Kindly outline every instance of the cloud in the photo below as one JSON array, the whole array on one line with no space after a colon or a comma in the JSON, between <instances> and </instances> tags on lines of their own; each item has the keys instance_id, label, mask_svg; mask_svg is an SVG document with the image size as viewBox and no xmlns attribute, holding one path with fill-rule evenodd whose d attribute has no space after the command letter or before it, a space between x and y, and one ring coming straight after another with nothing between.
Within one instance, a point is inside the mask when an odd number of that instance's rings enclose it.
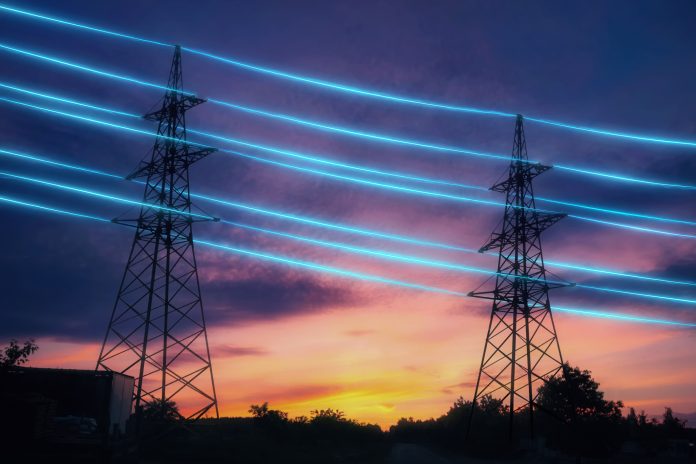
<instances>
[{"instance_id":1,"label":"cloud","mask_svg":"<svg viewBox=\"0 0 696 464\"><path fill-rule=\"evenodd\" d=\"M264 356L270 353L269 351L265 349L260 347L248 346L240 346L222 345L214 347L216 357L228 357L251 356Z\"/></svg>"},{"instance_id":2,"label":"cloud","mask_svg":"<svg viewBox=\"0 0 696 464\"><path fill-rule=\"evenodd\" d=\"M330 308L338 308L355 304L362 300L348 287L334 284L312 276L298 275L292 273L274 272L276 278L268 278L264 276L232 281L219 281L205 284L206 316L213 323L221 323L234 324L273 319L320 311Z\"/></svg>"}]
</instances>

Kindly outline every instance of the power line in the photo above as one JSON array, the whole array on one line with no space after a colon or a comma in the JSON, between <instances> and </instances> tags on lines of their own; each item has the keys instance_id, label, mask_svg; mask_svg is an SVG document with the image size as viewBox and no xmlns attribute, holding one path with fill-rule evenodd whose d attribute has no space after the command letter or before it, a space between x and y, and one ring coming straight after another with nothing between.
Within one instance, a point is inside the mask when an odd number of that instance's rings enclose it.
<instances>
[{"instance_id":1,"label":"power line","mask_svg":"<svg viewBox=\"0 0 696 464\"><path fill-rule=\"evenodd\" d=\"M224 57L208 52L187 47L180 47L185 51L242 69L270 76L339 92L392 102L440 110L509 118L514 118L516 113L507 112L450 104L383 92L285 71ZM592 134L640 142L645 142L677 146L696 147L696 141L645 135L596 128L535 117L526 117L527 120L540 124ZM173 45L128 34L121 33L76 22L58 18L0 4L0 11L19 15L30 18L119 38L162 47L173 47Z\"/></svg>"},{"instance_id":2,"label":"power line","mask_svg":"<svg viewBox=\"0 0 696 464\"><path fill-rule=\"evenodd\" d=\"M166 86L123 75L96 69L88 66L10 46L0 43L0 49L67 67L109 78L157 89L171 91ZM597 177L614 181L627 182L645 186L687 189L696 189L696 186L642 179L629 176L603 172L563 165L556 165L556 168L575 174ZM374 136L375 139L389 139L393 141L400 140L404 143L431 149L460 155L507 161L507 155L482 152L458 147L452 147L416 142L410 142L399 139L388 137ZM195 95L190 92L182 92L187 95ZM531 163L537 163L533 161L524 161Z\"/></svg>"},{"instance_id":3,"label":"power line","mask_svg":"<svg viewBox=\"0 0 696 464\"><path fill-rule=\"evenodd\" d=\"M188 132L233 144L261 150L288 157L321 164L367 173L432 184L451 186L488 192L488 188L478 185L465 184L390 171L386 171L368 167L339 162L324 158L275 147L271 147L257 143L188 128ZM672 218L619 210L597 206L536 196L538 201L609 214L663 222L696 226L696 222L682 219ZM100 111L140 119L140 117L133 114L117 110L40 92L11 85L0 82L0 87L38 97ZM260 157L254 160L261 161Z\"/></svg>"},{"instance_id":4,"label":"power line","mask_svg":"<svg viewBox=\"0 0 696 464\"><path fill-rule=\"evenodd\" d=\"M330 222L320 219L307 217L250 204L242 203L198 193L191 193L192 197L227 207L265 216L336 231L425 247L468 253L479 253L475 249L439 242L348 225ZM551 260L546 260L547 263L558 267L596 274L606 275L673 285L696 286L696 282L677 280L624 272L617 270L593 267L585 265ZM9 156L22 160L41 163L56 167L123 180L123 176L96 169L57 161L38 156L0 148L0 155Z\"/></svg>"},{"instance_id":5,"label":"power line","mask_svg":"<svg viewBox=\"0 0 696 464\"><path fill-rule=\"evenodd\" d=\"M310 155L276 147L272 147L255 142L248 141L188 128L188 132L230 143L269 152L283 156L299 159L306 161L367 173L432 184L451 186L488 192L488 188L478 185L464 184L451 181L429 178L391 171L386 171L364 166L356 165L335 161L331 159ZM574 202L559 200L543 197L535 197L539 201L593 211L641 219L696 226L696 222L681 219L658 216L619 210ZM0 87L26 94L59 102L95 110L140 119L137 115L80 101L57 96L11 85L0 82Z\"/></svg>"},{"instance_id":6,"label":"power line","mask_svg":"<svg viewBox=\"0 0 696 464\"><path fill-rule=\"evenodd\" d=\"M428 286L362 273L358 273L343 269L271 254L204 240L194 239L194 243L237 254L280 263L295 267L330 273L359 280L363 280L454 296L467 297L464 293L441 288ZM696 323L683 322L677 321L643 317L629 314L561 307L552 307L554 311L604 319L614 319L624 321L692 328L696 327ZM112 223L108 219L91 216L71 211L51 207L4 196L0 196L0 201L16 206L80 218Z\"/></svg>"},{"instance_id":7,"label":"power line","mask_svg":"<svg viewBox=\"0 0 696 464\"><path fill-rule=\"evenodd\" d=\"M493 206L505 206L499 202L456 195L441 192L424 190L349 176L293 165L243 153L233 150L217 149L221 152L248 159L265 164L272 165L300 172L308 173L346 182L364 185L385 190L459 202L465 202ZM0 97L1 101L52 114L82 121L108 128L117 129L148 136L154 135L153 133L143 130L71 113L65 112L6 98ZM665 236L692 239L696 239L696 235L673 232L665 230L638 226L588 217L569 213L568 217L597 224L628 230ZM205 148L213 148L209 145L189 141L190 144ZM556 213L556 211L538 209L542 211Z\"/></svg>"},{"instance_id":8,"label":"power line","mask_svg":"<svg viewBox=\"0 0 696 464\"><path fill-rule=\"evenodd\" d=\"M416 265L432 267L447 270L456 270L460 272L477 273L485 273L489 275L500 275L502 271L491 272L484 269L461 265L454 263L426 259L421 257L354 246L343 243L325 241L248 225L233 221L222 220L212 217L189 212L176 213L183 214L197 219L218 221L224 224L240 227L266 234L281 236L326 248L340 249L351 254L367 255L391 261L406 262ZM12 179L69 192L110 201L138 206L145 208L151 208L171 213L177 210L161 206L154 203L146 203L67 184L11 173L4 171L0 171L0 175ZM644 299L667 301L677 303L696 304L696 300L618 289L580 284L572 284L579 288L624 295ZM552 282L556 285L570 285L564 282L557 282L544 279L544 282ZM527 276L521 278L535 280L537 277ZM509 277L507 273L503 273L505 277Z\"/></svg>"}]
</instances>

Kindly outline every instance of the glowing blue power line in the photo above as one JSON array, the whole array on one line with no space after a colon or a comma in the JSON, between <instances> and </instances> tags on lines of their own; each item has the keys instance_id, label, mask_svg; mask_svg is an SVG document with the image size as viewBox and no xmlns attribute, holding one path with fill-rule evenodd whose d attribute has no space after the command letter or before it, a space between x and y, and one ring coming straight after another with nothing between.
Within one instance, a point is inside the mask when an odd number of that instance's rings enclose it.
<instances>
[{"instance_id":1,"label":"glowing blue power line","mask_svg":"<svg viewBox=\"0 0 696 464\"><path fill-rule=\"evenodd\" d=\"M188 128L188 132L230 143L240 145L306 161L362 172L433 184L444 185L483 191L489 191L486 187L415 176L402 173L386 171L334 161L330 159L322 158L242 140ZM696 222L618 210L571 202L551 199L537 196L538 201L611 214L663 222L691 225L696 226ZM0 83L0 87L42 98L119 115L127 116L140 119L137 115L90 104L6 84Z\"/></svg>"},{"instance_id":2,"label":"glowing blue power line","mask_svg":"<svg viewBox=\"0 0 696 464\"><path fill-rule=\"evenodd\" d=\"M537 201L561 205L575 208L588 210L610 214L656 221L682 224L696 226L696 222L680 219L664 217L632 212L606 208L572 202L557 200L536 196Z\"/></svg>"},{"instance_id":3,"label":"glowing blue power line","mask_svg":"<svg viewBox=\"0 0 696 464\"><path fill-rule=\"evenodd\" d=\"M610 319L633 322L684 327L696 327L696 323L690 323L668 320L644 317L634 315L601 311L580 309L554 306L552 311L604 319Z\"/></svg>"},{"instance_id":4,"label":"glowing blue power line","mask_svg":"<svg viewBox=\"0 0 696 464\"><path fill-rule=\"evenodd\" d=\"M77 70L93 73L103 77L108 77L132 83L165 90L179 92L189 95L194 95L189 92L185 92L130 77L99 70L82 65L68 62L64 60L0 44L0 48L5 50L57 64L65 65ZM655 181L608 173L599 172L567 166L558 166L560 169L578 174L593 176L624 182L635 183L641 185L649 185L655 187L664 187L686 189L696 189L696 186L692 186L666 182ZM395 142L399 140L403 144L473 156L508 161L508 157L503 155L479 152L457 147L450 147L405 140L371 133L369 138L378 140ZM358 134L358 132L334 127L332 128L339 132ZM282 114L283 119L301 121L299 120ZM270 115L271 113L253 109L256 113ZM383 171L372 170L376 173L384 175L390 175ZM420 178L420 181L431 182L433 181ZM343 165L349 169L356 169L348 165ZM61 99L66 103L71 102L66 99ZM365 168L358 168L358 170L371 170ZM323 162L315 158L314 162ZM328 164L339 164L333 161ZM406 176L417 180L411 176ZM400 177L405 175L396 175ZM236 106L231 104L226 105Z\"/></svg>"},{"instance_id":5,"label":"glowing blue power line","mask_svg":"<svg viewBox=\"0 0 696 464\"><path fill-rule=\"evenodd\" d=\"M572 130L600 135L620 138L637 141L672 145L692 147L696 147L696 141L670 139L653 136L644 136L636 134L613 131L582 126L570 124L532 117L525 117L526 120L538 123Z\"/></svg>"},{"instance_id":6,"label":"glowing blue power line","mask_svg":"<svg viewBox=\"0 0 696 464\"><path fill-rule=\"evenodd\" d=\"M195 243L240 254L251 256L265 260L277 262L328 273L335 274L360 280L382 283L432 292L465 297L465 293L446 289L382 277L374 275L346 270L334 267L316 264L311 262L294 259L245 249L198 239L194 239Z\"/></svg>"},{"instance_id":7,"label":"glowing blue power line","mask_svg":"<svg viewBox=\"0 0 696 464\"><path fill-rule=\"evenodd\" d=\"M273 165L300 172L304 172L358 184L371 186L377 188L430 197L446 199L454 201L465 202L495 206L505 206L505 204L497 201L478 199L456 195L412 188L399 185L379 182L366 179L342 175L319 170L302 167L241 153L233 150L219 149L219 151L266 164ZM25 107L98 125L148 136L156 136L167 140L167 136L154 134L154 133L130 127L39 106L6 98L0 97L0 101L3 101ZM656 229L636 226L575 215L567 215L576 219L619 228L682 238L696 239L696 235L678 233ZM189 141L189 144L206 148L214 148L207 145ZM559 213L551 210L536 209L536 211L548 213Z\"/></svg>"},{"instance_id":8,"label":"glowing blue power line","mask_svg":"<svg viewBox=\"0 0 696 464\"><path fill-rule=\"evenodd\" d=\"M460 265L444 261L426 259L414 256L379 251L377 250L347 245L342 243L319 240L299 235L280 232L231 221L223 221L223 223L255 231L310 243L324 247L339 249L353 253L374 256L384 259L406 262L413 264L467 272L482 273L490 275L496 273L484 269ZM139 202L71 186L4 172L0 172L1 175L50 187L69 191L127 204L136 204L166 210L170 209ZM577 287L600 291L652 299L657 299L681 303L696 303L696 300L685 299L610 288L579 284ZM79 169L86 172L100 174L112 177L117 176L90 169ZM42 160L37 157L29 157L34 160ZM54 163L60 166L68 166L62 163ZM92 216L80 215L80 217L92 218ZM3 153L13 153L3 149ZM258 212L258 207L252 209ZM175 210L178 214L181 211Z\"/></svg>"},{"instance_id":9,"label":"glowing blue power line","mask_svg":"<svg viewBox=\"0 0 696 464\"><path fill-rule=\"evenodd\" d=\"M385 171L367 167L339 162L329 159L311 156L287 150L262 145L242 140L205 132L190 128L186 130L191 133L201 135L230 143L254 148L290 157L325 165L385 176L426 183L442 185L487 191L487 187L475 186L454 182L411 175L403 173ZM38 97L109 113L140 119L140 116L71 99L2 83L0 81L0 87Z\"/></svg>"},{"instance_id":10,"label":"glowing blue power line","mask_svg":"<svg viewBox=\"0 0 696 464\"><path fill-rule=\"evenodd\" d=\"M102 171L66 163L50 160L45 158L18 152L16 151L12 151L0 148L0 155L10 156L24 160L32 161L66 169L75 170L87 173L100 175L118 179L123 179L123 176L120 176Z\"/></svg>"},{"instance_id":11,"label":"glowing blue power line","mask_svg":"<svg viewBox=\"0 0 696 464\"><path fill-rule=\"evenodd\" d=\"M237 209L241 209L246 211L323 228L365 236L407 243L420 246L472 253L478 253L474 249L421 239L367 229L332 223L312 218L304 217L252 205L244 204L196 193L191 193L191 197ZM0 155L11 156L26 160L48 164L53 166L121 179L122 176L80 166L51 160L41 157L4 149L0 149Z\"/></svg>"},{"instance_id":12,"label":"glowing blue power line","mask_svg":"<svg viewBox=\"0 0 696 464\"><path fill-rule=\"evenodd\" d=\"M137 115L99 106L89 104L56 96L46 93L23 88L3 83L0 83L0 87L5 89L42 98L69 104L112 114L136 118L140 117Z\"/></svg>"},{"instance_id":13,"label":"glowing blue power line","mask_svg":"<svg viewBox=\"0 0 696 464\"><path fill-rule=\"evenodd\" d=\"M187 132L211 138L233 144L244 146L293 158L320 164L356 171L385 176L426 183L444 185L484 191L489 191L484 187L465 184L411 175L402 173L387 171L334 161L330 159L317 157L283 149L271 147L225 136L210 133L194 129L187 128Z\"/></svg>"},{"instance_id":14,"label":"glowing blue power line","mask_svg":"<svg viewBox=\"0 0 696 464\"><path fill-rule=\"evenodd\" d=\"M554 164L552 168L559 170L563 170L575 173L600 177L626 183L633 183L657 187L691 190L696 190L696 186L650 180L609 173L602 172L591 170L572 167L558 164Z\"/></svg>"},{"instance_id":15,"label":"glowing blue power line","mask_svg":"<svg viewBox=\"0 0 696 464\"><path fill-rule=\"evenodd\" d=\"M38 59L74 69L99 75L105 77L119 80L157 89L169 91L174 91L186 95L194 95L191 93L182 91L157 84L105 71L100 70L83 65L37 53L17 48L4 44L0 43L0 49L25 56Z\"/></svg>"},{"instance_id":16,"label":"glowing blue power line","mask_svg":"<svg viewBox=\"0 0 696 464\"><path fill-rule=\"evenodd\" d=\"M269 254L202 240L194 240L195 243L227 251L299 267L335 274L360 280L365 280L414 289L465 297L469 296L463 293L450 290L371 275L318 264ZM654 319L631 315L560 307L553 307L552 310L562 312L572 313L584 316L604 318L647 323L652 323L688 327L696 327L696 324L658 319ZM110 223L107 219L66 210L55 208L2 196L0 196L0 201L15 205L58 214Z\"/></svg>"},{"instance_id":17,"label":"glowing blue power line","mask_svg":"<svg viewBox=\"0 0 696 464\"><path fill-rule=\"evenodd\" d=\"M455 195L418 189L391 184L382 183L365 179L341 175L309 168L302 167L241 153L231 150L219 149L220 152L228 153L263 163L277 166L301 172L305 172L322 176L350 182L372 186L378 188L431 197L441 198L454 201L467 202L492 206L505 206L504 203L488 200L477 199ZM567 217L575 219L618 228L660 235L683 238L696 239L696 235L673 232L659 229L636 226L612 221L607 221L568 213ZM560 212L536 208L535 211L545 213L557 214ZM532 210L532 208L523 208L528 209Z\"/></svg>"},{"instance_id":18,"label":"glowing blue power line","mask_svg":"<svg viewBox=\"0 0 696 464\"><path fill-rule=\"evenodd\" d=\"M425 259L419 257L354 246L338 242L319 240L300 235L293 234L249 225L237 222L222 220L220 222L237 227L269 235L277 236L316 245L321 247L337 249L357 254L371 256L392 261L404 262L417 265L470 273L479 273L489 275L498 275L509 278L516 278L534 280L543 280L548 283L567 284L564 282L520 276L516 276L504 273L491 272L490 270L468 266L464 266L445 261ZM662 295L581 284L574 284L575 287L590 290L620 294L641 298L663 300L677 303L696 304L696 300Z\"/></svg>"},{"instance_id":19,"label":"glowing blue power line","mask_svg":"<svg viewBox=\"0 0 696 464\"><path fill-rule=\"evenodd\" d=\"M336 249L362 255L373 256L382 259L408 263L417 265L468 273L478 273L488 275L499 275L507 278L549 282L550 283L568 284L565 282L555 281L525 276L518 276L505 273L501 273L493 272L487 269L465 266L450 262L423 258L411 255L407 255L354 246L338 242L320 240L300 235L293 234L226 220L222 220L220 222L226 224L264 234L277 236L315 245L326 248Z\"/></svg>"},{"instance_id":20,"label":"glowing blue power line","mask_svg":"<svg viewBox=\"0 0 696 464\"><path fill-rule=\"evenodd\" d=\"M638 292L604 287L582 284L577 284L576 288L583 288L598 291L632 296L642 298L663 300L677 303L692 304L696 304L696 300L692 299L675 297Z\"/></svg>"},{"instance_id":21,"label":"glowing blue power line","mask_svg":"<svg viewBox=\"0 0 696 464\"><path fill-rule=\"evenodd\" d=\"M346 93L398 103L456 112L461 112L509 118L516 117L513 113L449 104L392 94L384 92L297 74L221 56L208 52L187 47L181 47L185 51L246 70L267 75L274 77ZM628 133L594 128L531 117L526 117L530 121L551 126L604 136L616 137L621 139L681 146L696 147L696 141L670 139L662 137L646 136ZM0 5L0 10L10 13L34 19L106 35L112 37L165 47L172 45L157 41L83 24L4 5Z\"/></svg>"},{"instance_id":22,"label":"glowing blue power line","mask_svg":"<svg viewBox=\"0 0 696 464\"><path fill-rule=\"evenodd\" d=\"M511 157L500 154L491 154L455 147L430 143L407 139L400 138L392 136L367 132L341 127L328 125L314 121L307 120L283 114L275 113L222 101L216 99L208 98L207 101L226 107L261 116L285 121L321 130L384 142L386 142L432 150L463 154L480 157L509 161Z\"/></svg>"},{"instance_id":23,"label":"glowing blue power line","mask_svg":"<svg viewBox=\"0 0 696 464\"><path fill-rule=\"evenodd\" d=\"M463 272L483 273L489 275L496 273L483 269L435 260L429 260L412 256L352 246L340 243L324 241L287 233L279 232L230 221L221 221L226 224L247 229L301 241L324 247L339 249L357 254L374 256L379 258L444 269L455 270ZM207 219L212 219L211 217L146 203L102 193L87 189L7 172L0 171L0 175L10 178L57 189L85 195L116 202L153 208L169 212ZM650 299L656 299L673 302L695 304L696 300L664 296L624 290L584 285L578 285L578 287L587 289L620 294Z\"/></svg>"},{"instance_id":24,"label":"glowing blue power line","mask_svg":"<svg viewBox=\"0 0 696 464\"><path fill-rule=\"evenodd\" d=\"M568 217L581 220L613 227L641 232L651 233L653 234L692 239L696 239L696 235L692 234L685 234L667 231L659 229L637 226L592 218L589 218L584 216L572 215L568 215Z\"/></svg>"},{"instance_id":25,"label":"glowing blue power line","mask_svg":"<svg viewBox=\"0 0 696 464\"><path fill-rule=\"evenodd\" d=\"M275 117L324 129L367 138L429 149L485 158L508 161L509 157L503 155L480 152L457 147L444 146L387 136L378 134L374 134L326 125L300 119L236 105L211 99L209 100L232 108L245 108L258 114ZM123 75L119 75L45 55L0 44L0 50L4 50L56 64L68 66L74 69L95 74L104 77L112 78L131 83L164 90L178 92L188 95L195 95L191 92L186 92ZM635 183L642 185L688 189L696 189L694 186L648 180L609 173L598 172L590 170L564 166L559 168L573 173L599 177L618 181ZM524 162L535 163L533 160ZM62 101L69 103L68 99ZM382 175L388 175L382 171Z\"/></svg>"},{"instance_id":26,"label":"glowing blue power line","mask_svg":"<svg viewBox=\"0 0 696 464\"><path fill-rule=\"evenodd\" d=\"M164 43L112 31L65 20L24 10L22 9L14 8L4 5L0 5L0 10L20 15L51 22L63 25L86 30L112 36L145 43L162 46L169 47L170 45Z\"/></svg>"},{"instance_id":27,"label":"glowing blue power line","mask_svg":"<svg viewBox=\"0 0 696 464\"><path fill-rule=\"evenodd\" d=\"M44 186L70 192L121 203L156 209L168 212L172 212L178 214L206 219L216 219L208 216L197 214L157 205L128 199L87 189L31 177L8 172L6 171L0 171L0 176Z\"/></svg>"},{"instance_id":28,"label":"glowing blue power line","mask_svg":"<svg viewBox=\"0 0 696 464\"><path fill-rule=\"evenodd\" d=\"M56 208L16 199L4 196L0 196L0 201L15 205L49 212L78 218L95 220L102 222L112 222L107 219L89 215Z\"/></svg>"},{"instance_id":29,"label":"glowing blue power line","mask_svg":"<svg viewBox=\"0 0 696 464\"><path fill-rule=\"evenodd\" d=\"M625 278L648 281L665 284L685 286L696 286L696 282L670 279L626 272L622 271L603 268L599 268L576 264L546 259L544 263L563 268L595 274L607 275L614 277ZM492 256L497 256L497 253L487 253Z\"/></svg>"},{"instance_id":30,"label":"glowing blue power line","mask_svg":"<svg viewBox=\"0 0 696 464\"><path fill-rule=\"evenodd\" d=\"M240 209L248 212L321 228L363 236L420 246L469 253L478 253L475 249L401 235L394 234L320 220L256 206L195 193L191 193L192 197L231 208ZM607 275L615 277L635 279L674 285L696 286L696 282L677 280L632 273L546 259L546 263L555 266L589 273ZM42 163L48 165L122 180L123 176L81 166L57 161L38 156L0 148L0 155L15 157L24 160ZM497 256L497 253L490 252L486 255Z\"/></svg>"}]
</instances>

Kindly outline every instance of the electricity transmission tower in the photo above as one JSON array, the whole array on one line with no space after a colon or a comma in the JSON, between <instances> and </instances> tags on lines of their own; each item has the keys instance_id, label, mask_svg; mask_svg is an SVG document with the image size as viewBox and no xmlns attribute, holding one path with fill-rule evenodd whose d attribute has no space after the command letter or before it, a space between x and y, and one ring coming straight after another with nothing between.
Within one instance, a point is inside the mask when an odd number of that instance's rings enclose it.
<instances>
[{"instance_id":1,"label":"electricity transmission tower","mask_svg":"<svg viewBox=\"0 0 696 464\"><path fill-rule=\"evenodd\" d=\"M144 160L127 179L145 179L143 206L137 219L115 219L113 221L135 227L135 235L96 368L124 373L135 377L134 404L138 422L143 407L148 405L166 415L170 400L189 411L180 418L197 419L212 411L218 416L218 409L195 255L192 228L193 222L212 219L204 215L192 214L189 190L189 166L212 153L214 149L195 149L186 142L185 112L205 101L183 91L180 47L176 46L166 91L160 109L144 116L148 120L158 122L157 135L150 159Z\"/></svg>"},{"instance_id":2,"label":"electricity transmission tower","mask_svg":"<svg viewBox=\"0 0 696 464\"><path fill-rule=\"evenodd\" d=\"M507 194L502 226L478 252L498 250L498 262L495 289L487 291L471 291L469 296L492 300L492 310L467 430L468 437L478 400L485 395L501 398L509 407L509 434L513 438L515 413L526 410L529 417L530 436L533 437L534 413L537 388L549 378L562 372L563 362L550 305L548 293L549 289L569 285L558 281L547 282L542 252L541 233L566 215L543 212L536 210L532 181L550 167L528 161L527 150L522 115L517 115L512 157L507 178L493 186L491 190Z\"/></svg>"}]
</instances>

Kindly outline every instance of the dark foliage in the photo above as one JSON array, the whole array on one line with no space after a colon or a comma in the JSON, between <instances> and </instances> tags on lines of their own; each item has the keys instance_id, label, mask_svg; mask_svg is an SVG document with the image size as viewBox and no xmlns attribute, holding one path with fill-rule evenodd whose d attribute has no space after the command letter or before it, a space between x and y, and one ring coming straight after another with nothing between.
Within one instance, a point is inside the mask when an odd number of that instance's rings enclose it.
<instances>
[{"instance_id":1,"label":"dark foliage","mask_svg":"<svg viewBox=\"0 0 696 464\"><path fill-rule=\"evenodd\" d=\"M628 448L637 455L646 457L684 452L696 437L696 431L686 428L685 421L676 418L670 408L666 408L662 421L648 418L644 412L637 414L632 408L626 417L622 417L623 402L607 400L589 371L565 365L562 373L539 388L535 415L537 443L568 456L611 457ZM509 409L499 400L488 396L482 398L475 407L473 424L468 438L465 442L472 404L460 397L444 415L436 419L418 420L403 418L389 430L390 437L396 442L416 443L445 450L491 457L512 454L529 436L529 410L515 413L515 440L508 442L509 430ZM683 451L674 451L675 447Z\"/></svg>"},{"instance_id":2,"label":"dark foliage","mask_svg":"<svg viewBox=\"0 0 696 464\"><path fill-rule=\"evenodd\" d=\"M623 442L625 421L622 417L623 402L604 400L604 394L599 389L599 385L592 377L590 372L565 364L561 375L553 377L539 388L537 402L541 411L539 424L542 435L547 439L548 445L574 455L603 456L617 451Z\"/></svg>"},{"instance_id":3,"label":"dark foliage","mask_svg":"<svg viewBox=\"0 0 696 464\"><path fill-rule=\"evenodd\" d=\"M149 444L142 450L146 457L156 462L177 463L207 461L218 462L262 463L276 462L291 463L371 463L384 462L389 450L389 444L385 435L377 425L364 424L346 418L342 411L330 409L312 411L311 417L302 416L292 419L283 411L271 409L267 402L260 405L250 405L251 418L204 419L186 427L174 430L155 442Z\"/></svg>"},{"instance_id":4,"label":"dark foliage","mask_svg":"<svg viewBox=\"0 0 696 464\"><path fill-rule=\"evenodd\" d=\"M143 419L146 421L174 421L180 419L182 417L175 402L171 400L163 400L165 401L159 400L152 400L143 407Z\"/></svg>"},{"instance_id":5,"label":"dark foliage","mask_svg":"<svg viewBox=\"0 0 696 464\"><path fill-rule=\"evenodd\" d=\"M5 368L22 365L28 362L30 356L40 348L35 344L33 339L24 342L23 346L18 345L17 340L12 339L8 346L4 348L0 354L0 368Z\"/></svg>"}]
</instances>

